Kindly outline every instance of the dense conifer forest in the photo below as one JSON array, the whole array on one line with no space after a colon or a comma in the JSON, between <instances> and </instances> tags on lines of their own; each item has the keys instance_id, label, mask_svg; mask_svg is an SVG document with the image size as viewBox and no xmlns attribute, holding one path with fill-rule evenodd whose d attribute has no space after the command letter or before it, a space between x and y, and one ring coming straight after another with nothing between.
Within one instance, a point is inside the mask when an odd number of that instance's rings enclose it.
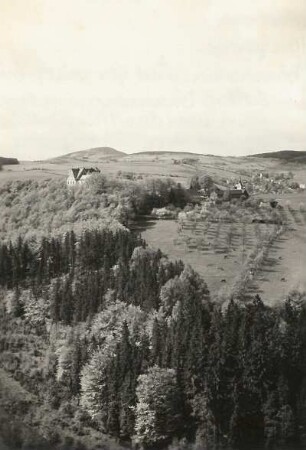
<instances>
[{"instance_id":1,"label":"dense conifer forest","mask_svg":"<svg viewBox=\"0 0 306 450\"><path fill-rule=\"evenodd\" d=\"M193 270L179 261L169 261L162 252L149 249L141 237L122 225L92 226L52 233L29 235L29 231L15 235L26 225L20 223L12 233L12 239L3 239L0 248L1 323L0 354L1 367L37 401L36 406L26 404L19 420L26 416L27 424L36 427L53 448L63 443L63 430L68 430L70 448L121 448L122 444L150 449L164 448L189 449L250 448L255 445L266 448L297 441L303 437L306 401L306 301L302 294L294 292L277 309L266 306L257 294L251 302L230 300L221 306L213 302L204 280ZM74 214L80 214L80 204L90 193L63 193L52 186L54 198L74 196ZM90 197L92 208L101 216L101 202L109 202L106 191L98 194L96 183L96 195ZM13 201L17 204L26 192L13 190ZM92 435L98 436L94 446L87 446L87 438ZM180 188L168 185L168 192L177 193ZM25 219L29 223L33 216L29 211ZM37 211L41 210L42 200L37 200ZM35 410L45 413L43 417L35 416ZM123 201L121 193L115 211ZM127 225L126 216L121 215L122 222ZM110 442L100 447L97 442ZM54 215L59 217L60 205ZM35 195L35 189L25 195Z\"/></svg>"}]
</instances>

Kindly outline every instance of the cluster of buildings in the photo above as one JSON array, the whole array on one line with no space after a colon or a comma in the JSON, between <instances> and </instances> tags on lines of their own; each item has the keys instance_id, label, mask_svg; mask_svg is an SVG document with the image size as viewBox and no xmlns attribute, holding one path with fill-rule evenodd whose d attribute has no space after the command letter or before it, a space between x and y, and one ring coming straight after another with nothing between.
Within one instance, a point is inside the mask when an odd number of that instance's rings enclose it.
<instances>
[{"instance_id":1,"label":"cluster of buildings","mask_svg":"<svg viewBox=\"0 0 306 450\"><path fill-rule=\"evenodd\" d=\"M214 183L213 188L208 190L203 188L198 191L198 194L202 200L210 199L212 202L218 199L224 201L230 201L234 199L240 199L245 200L249 198L249 194L247 190L241 181L240 181L231 187L229 186L225 186L218 184Z\"/></svg>"},{"instance_id":2,"label":"cluster of buildings","mask_svg":"<svg viewBox=\"0 0 306 450\"><path fill-rule=\"evenodd\" d=\"M215 183L215 190L217 197L218 198L224 201L229 201L235 199L240 199L245 200L249 198L249 194L246 189L243 185L241 181L240 181L232 187L217 185Z\"/></svg>"}]
</instances>

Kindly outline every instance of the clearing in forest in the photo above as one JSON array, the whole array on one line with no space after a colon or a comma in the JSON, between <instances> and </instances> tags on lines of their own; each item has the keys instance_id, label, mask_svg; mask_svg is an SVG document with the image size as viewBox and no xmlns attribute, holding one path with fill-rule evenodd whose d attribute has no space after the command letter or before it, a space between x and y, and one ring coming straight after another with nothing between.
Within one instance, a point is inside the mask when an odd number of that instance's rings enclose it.
<instances>
[{"instance_id":1,"label":"clearing in forest","mask_svg":"<svg viewBox=\"0 0 306 450\"><path fill-rule=\"evenodd\" d=\"M217 223L199 223L195 226L191 224L185 226L183 230L177 222L173 220L150 221L142 233L143 238L154 248L159 248L172 259L180 259L186 264L190 264L205 280L213 296L222 292L222 296L230 293L233 288L237 278L245 266L250 255L264 235L273 231L274 225L261 224Z\"/></svg>"},{"instance_id":2,"label":"clearing in forest","mask_svg":"<svg viewBox=\"0 0 306 450\"><path fill-rule=\"evenodd\" d=\"M284 299L289 292L295 289L306 290L306 282L304 274L304 270L306 263L306 212L293 202L294 207L287 203L281 213L284 225L269 223L257 223L212 221L198 220L152 220L142 224L142 237L154 248L159 248L172 259L180 259L186 264L190 264L205 280L214 299L223 299L232 295L239 297L242 293L250 298L258 292L266 303L273 304Z\"/></svg>"}]
</instances>

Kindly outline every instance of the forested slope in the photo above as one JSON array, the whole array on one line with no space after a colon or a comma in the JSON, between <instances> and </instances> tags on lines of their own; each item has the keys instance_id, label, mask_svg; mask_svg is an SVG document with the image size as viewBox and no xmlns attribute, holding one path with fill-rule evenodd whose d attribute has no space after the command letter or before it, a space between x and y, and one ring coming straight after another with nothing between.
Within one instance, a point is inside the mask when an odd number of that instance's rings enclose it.
<instances>
[{"instance_id":1,"label":"forested slope","mask_svg":"<svg viewBox=\"0 0 306 450\"><path fill-rule=\"evenodd\" d=\"M12 181L0 186L0 239L5 240L11 239L16 240L20 235L30 240L47 236L61 235L67 231L73 229L77 232L90 228L102 227L121 228L120 224L127 225L136 215L149 213L153 207L161 207L171 203L175 206L184 207L188 201L188 192L179 185L170 180L151 179L137 181L106 177L100 173L91 177L87 185L68 189L65 182L61 180L23 181Z\"/></svg>"},{"instance_id":2,"label":"forested slope","mask_svg":"<svg viewBox=\"0 0 306 450\"><path fill-rule=\"evenodd\" d=\"M17 158L1 157L0 155L0 166L5 165L14 165L19 164L19 160L18 162Z\"/></svg>"},{"instance_id":3,"label":"forested slope","mask_svg":"<svg viewBox=\"0 0 306 450\"><path fill-rule=\"evenodd\" d=\"M279 159L280 160L286 163L305 163L306 161L306 152L304 151L283 150L283 151L268 152L256 154L254 155L250 155L250 157L267 158Z\"/></svg>"},{"instance_id":4,"label":"forested slope","mask_svg":"<svg viewBox=\"0 0 306 450\"><path fill-rule=\"evenodd\" d=\"M186 448L183 439L190 443L190 448L210 449L228 446L244 448L248 445L277 445L300 439L304 432L306 362L306 307L304 298L296 292L278 310L265 306L257 295L250 303L230 301L222 308L212 302L205 281L181 262L171 262L160 252L148 248L143 240L121 225L101 226L101 218L90 228L42 234L42 230L31 236L27 227L32 217L29 212L23 217L27 224L18 223L11 239L4 239L0 247L1 324L0 359L2 368L15 379L30 396L19 420L36 429L55 448L69 438L71 448L111 448L115 443L138 444L146 448L162 448L176 441L171 448ZM98 193L96 185L94 196L88 192L60 194L100 202L105 192ZM26 194L23 190L9 201L19 205ZM55 216L59 214L60 206L54 202ZM80 202L75 200L73 204L78 214ZM63 211L62 221L65 226L66 211L61 203ZM5 406L10 412L11 404L8 398ZM100 206L91 210L101 214ZM45 203L37 199L40 208Z\"/></svg>"}]
</instances>

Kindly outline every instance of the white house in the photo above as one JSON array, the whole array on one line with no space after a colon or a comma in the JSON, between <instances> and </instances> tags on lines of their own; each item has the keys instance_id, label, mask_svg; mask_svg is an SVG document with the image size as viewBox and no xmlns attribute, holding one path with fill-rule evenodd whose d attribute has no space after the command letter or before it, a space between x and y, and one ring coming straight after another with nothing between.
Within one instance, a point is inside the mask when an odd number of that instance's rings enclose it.
<instances>
[{"instance_id":1,"label":"white house","mask_svg":"<svg viewBox=\"0 0 306 450\"><path fill-rule=\"evenodd\" d=\"M100 173L100 170L97 168L87 168L83 167L81 168L72 168L69 172L67 180L67 186L73 186L79 184L84 184L90 176L94 174L95 173Z\"/></svg>"},{"instance_id":2,"label":"white house","mask_svg":"<svg viewBox=\"0 0 306 450\"><path fill-rule=\"evenodd\" d=\"M243 189L242 182L240 181L234 185L234 189L241 190Z\"/></svg>"}]
</instances>

